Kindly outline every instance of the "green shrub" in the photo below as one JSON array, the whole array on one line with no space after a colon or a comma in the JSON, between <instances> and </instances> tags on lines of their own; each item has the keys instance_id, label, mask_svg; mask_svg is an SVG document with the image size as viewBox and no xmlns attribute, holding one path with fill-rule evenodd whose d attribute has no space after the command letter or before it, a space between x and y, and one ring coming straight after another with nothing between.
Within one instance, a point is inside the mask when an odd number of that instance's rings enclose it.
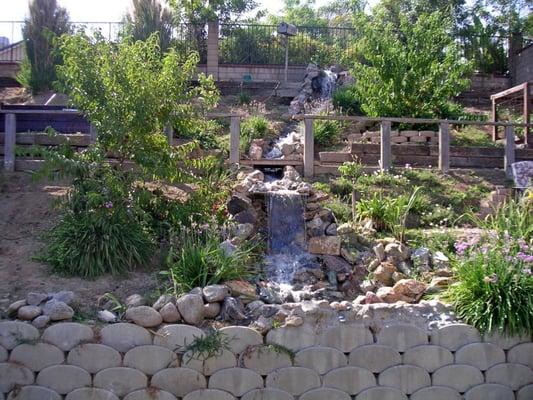
<instances>
[{"instance_id":1,"label":"green shrub","mask_svg":"<svg viewBox=\"0 0 533 400\"><path fill-rule=\"evenodd\" d=\"M335 90L332 95L332 100L333 106L339 110L341 114L354 115L361 115L360 103L355 90L354 86L342 86Z\"/></svg>"},{"instance_id":2,"label":"green shrub","mask_svg":"<svg viewBox=\"0 0 533 400\"><path fill-rule=\"evenodd\" d=\"M365 174L364 169L364 165L359 162L344 162L338 169L342 176L351 180L355 181Z\"/></svg>"},{"instance_id":3,"label":"green shrub","mask_svg":"<svg viewBox=\"0 0 533 400\"><path fill-rule=\"evenodd\" d=\"M221 246L222 238L219 228L216 224L208 224L200 225L193 223L190 228L184 227L178 230L171 239L171 245L166 262L168 269L165 274L169 276L176 293L186 292L196 287L204 287L208 285L215 284L234 279L248 279L253 272L250 264L253 248L241 246L229 252Z\"/></svg>"},{"instance_id":4,"label":"green shrub","mask_svg":"<svg viewBox=\"0 0 533 400\"><path fill-rule=\"evenodd\" d=\"M133 199L131 183L124 174L112 170L108 167L91 164L89 168L80 168L73 181L73 187L62 204L63 214L61 219L45 236L47 246L39 258L51 266L53 271L62 274L92 278L107 273L120 274L139 266L147 266L155 249L153 237L143 222L143 213L137 208Z\"/></svg>"},{"instance_id":5,"label":"green shrub","mask_svg":"<svg viewBox=\"0 0 533 400\"><path fill-rule=\"evenodd\" d=\"M251 103L251 97L248 93L244 92L241 91L238 96L238 104L241 105L247 105Z\"/></svg>"},{"instance_id":6,"label":"green shrub","mask_svg":"<svg viewBox=\"0 0 533 400\"><path fill-rule=\"evenodd\" d=\"M500 244L493 246L485 246L470 252L463 258L459 260L455 269L456 284L452 285L446 294L447 298L453 302L457 316L467 323L471 324L482 332L489 332L497 330L508 335L528 334L533 333L533 276L531 272L531 263L527 263L517 256L517 252L509 249L509 244Z\"/></svg>"},{"instance_id":7,"label":"green shrub","mask_svg":"<svg viewBox=\"0 0 533 400\"><path fill-rule=\"evenodd\" d=\"M248 149L252 140L257 139L263 138L267 137L270 132L270 124L268 120L264 117L260 116L251 116L243 121L241 125L241 135L240 146L242 152L246 152Z\"/></svg>"},{"instance_id":8,"label":"green shrub","mask_svg":"<svg viewBox=\"0 0 533 400\"><path fill-rule=\"evenodd\" d=\"M352 221L352 212L351 207L341 201L337 200L332 200L324 204L324 206L332 211L338 223L343 223Z\"/></svg>"},{"instance_id":9,"label":"green shrub","mask_svg":"<svg viewBox=\"0 0 533 400\"><path fill-rule=\"evenodd\" d=\"M324 146L329 146L334 144L338 141L342 128L342 124L340 121L332 120L314 120L314 140L317 145Z\"/></svg>"},{"instance_id":10,"label":"green shrub","mask_svg":"<svg viewBox=\"0 0 533 400\"><path fill-rule=\"evenodd\" d=\"M467 126L461 130L453 133L451 145L454 146L483 147L492 147L496 145L492 140L489 134L485 132L470 126Z\"/></svg>"}]
</instances>

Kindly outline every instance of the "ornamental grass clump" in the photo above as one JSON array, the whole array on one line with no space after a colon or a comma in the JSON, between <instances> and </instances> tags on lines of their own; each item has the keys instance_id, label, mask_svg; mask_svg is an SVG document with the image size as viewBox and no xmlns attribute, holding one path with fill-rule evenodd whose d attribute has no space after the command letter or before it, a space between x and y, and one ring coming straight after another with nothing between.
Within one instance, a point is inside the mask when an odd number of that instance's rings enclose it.
<instances>
[{"instance_id":1,"label":"ornamental grass clump","mask_svg":"<svg viewBox=\"0 0 533 400\"><path fill-rule=\"evenodd\" d=\"M456 247L459 256L455 270L455 276L457 283L451 286L446 295L453 302L458 317L477 328L482 332L498 331L507 335L528 334L533 333L533 277L532 273L533 257L531 250L531 245L522 240L515 240L510 238L506 245L499 241L492 245L487 241L482 244L458 243Z\"/></svg>"}]
</instances>

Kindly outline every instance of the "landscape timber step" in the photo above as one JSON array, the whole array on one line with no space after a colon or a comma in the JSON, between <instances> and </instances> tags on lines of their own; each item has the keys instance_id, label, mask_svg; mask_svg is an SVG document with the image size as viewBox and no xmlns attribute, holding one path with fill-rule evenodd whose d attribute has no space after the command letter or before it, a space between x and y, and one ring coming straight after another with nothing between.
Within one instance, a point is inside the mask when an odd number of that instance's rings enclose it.
<instances>
[{"instance_id":1,"label":"landscape timber step","mask_svg":"<svg viewBox=\"0 0 533 400\"><path fill-rule=\"evenodd\" d=\"M245 159L241 159L239 163L243 165L262 166L274 166L272 167L281 166L285 166L289 165L294 166L303 166L303 160L294 160L272 159L263 159L255 160Z\"/></svg>"}]
</instances>

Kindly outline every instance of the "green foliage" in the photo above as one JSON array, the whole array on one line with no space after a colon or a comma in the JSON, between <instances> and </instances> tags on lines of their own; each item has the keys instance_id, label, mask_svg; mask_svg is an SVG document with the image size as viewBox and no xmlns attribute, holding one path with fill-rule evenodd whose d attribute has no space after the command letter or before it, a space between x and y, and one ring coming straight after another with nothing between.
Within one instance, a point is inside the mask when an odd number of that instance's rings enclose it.
<instances>
[{"instance_id":1,"label":"green foliage","mask_svg":"<svg viewBox=\"0 0 533 400\"><path fill-rule=\"evenodd\" d=\"M106 152L114 153L121 164L128 160L134 161L145 175L176 181L182 180L189 176L181 163L189 161L188 153L192 148L170 148L163 133L165 126L189 125L201 118L205 109L214 106L218 97L213 80L199 75L199 85L193 86L190 82L196 74L197 55L193 53L188 55L181 55L172 50L163 55L159 47L157 35L152 35L145 41L134 41L126 39L118 44L108 42L99 34L92 38L81 33L62 37L60 47L65 63L57 69L62 88L76 107L86 115L98 131L98 142Z\"/></svg>"},{"instance_id":2,"label":"green foliage","mask_svg":"<svg viewBox=\"0 0 533 400\"><path fill-rule=\"evenodd\" d=\"M230 251L221 246L223 239L219 226L212 224L200 224L192 223L190 228L184 227L176 231L171 240L171 244L166 263L169 269L163 273L170 277L175 293L180 293L189 291L195 287L203 287L234 279L245 279L251 276L252 271L249 265L253 248L242 246Z\"/></svg>"},{"instance_id":3,"label":"green foliage","mask_svg":"<svg viewBox=\"0 0 533 400\"><path fill-rule=\"evenodd\" d=\"M341 201L337 200L332 200L325 203L324 206L332 211L338 223L343 223L352 221L352 211L350 206Z\"/></svg>"},{"instance_id":4,"label":"green foliage","mask_svg":"<svg viewBox=\"0 0 533 400\"><path fill-rule=\"evenodd\" d=\"M356 43L358 58L351 60L352 67L351 71L357 82L355 89L358 97L361 101L361 110L369 116L386 116L439 118L446 117L449 100L467 88L469 84L468 76L471 69L469 63L462 59L458 46L449 32L451 25L450 19L439 12L428 14L420 14L415 21L411 21L404 15L399 15L399 26L381 18L380 12L376 11L373 16L361 17L359 21L362 31L361 37Z\"/></svg>"},{"instance_id":5,"label":"green foliage","mask_svg":"<svg viewBox=\"0 0 533 400\"><path fill-rule=\"evenodd\" d=\"M140 266L148 264L155 249L153 237L142 221L142 213L137 207L134 200L135 194L131 187L133 183L127 174L117 171L106 165L87 159L88 155L76 155L74 160L70 161L70 174L74 176L72 189L62 204L62 218L45 236L47 245L39 259L50 265L53 271L62 274L92 278L106 273L121 274Z\"/></svg>"},{"instance_id":6,"label":"green foliage","mask_svg":"<svg viewBox=\"0 0 533 400\"><path fill-rule=\"evenodd\" d=\"M251 141L255 139L266 138L270 132L270 123L265 117L257 115L249 117L242 122L241 127L241 135L240 144L242 152L246 152L250 145Z\"/></svg>"},{"instance_id":7,"label":"green foliage","mask_svg":"<svg viewBox=\"0 0 533 400\"><path fill-rule=\"evenodd\" d=\"M181 0L169 0L169 3L174 10L177 19L180 23L197 24L204 24L209 21L213 21L217 20L223 23L227 23L243 14L253 10L257 4L254 0L212 0L208 2Z\"/></svg>"},{"instance_id":8,"label":"green foliage","mask_svg":"<svg viewBox=\"0 0 533 400\"><path fill-rule=\"evenodd\" d=\"M216 329L210 329L202 336L195 336L193 341L189 344L185 344L184 348L179 350L184 352L184 357L185 367L192 359L197 360L204 361L210 358L220 356L225 350L229 350L231 341L235 339Z\"/></svg>"},{"instance_id":9,"label":"green foliage","mask_svg":"<svg viewBox=\"0 0 533 400\"><path fill-rule=\"evenodd\" d=\"M332 97L332 102L333 106L339 110L342 114L353 115L361 115L360 102L354 85L352 86L344 86L340 87L333 92Z\"/></svg>"},{"instance_id":10,"label":"green foliage","mask_svg":"<svg viewBox=\"0 0 533 400\"><path fill-rule=\"evenodd\" d=\"M32 0L29 5L29 17L25 20L22 32L25 43L26 55L26 59L22 64L20 73L17 78L19 83L37 93L52 88L52 84L56 79L56 73L55 69L56 65L61 63L61 57L56 51L55 38L63 34L69 32L69 17L66 9L59 7L57 0Z\"/></svg>"},{"instance_id":11,"label":"green foliage","mask_svg":"<svg viewBox=\"0 0 533 400\"><path fill-rule=\"evenodd\" d=\"M326 146L335 144L339 139L342 129L343 124L339 121L333 120L314 120L314 137L315 143L321 146Z\"/></svg>"},{"instance_id":12,"label":"green foliage","mask_svg":"<svg viewBox=\"0 0 533 400\"><path fill-rule=\"evenodd\" d=\"M342 177L350 179L353 181L355 181L365 174L364 169L364 165L359 162L344 162L338 169Z\"/></svg>"},{"instance_id":13,"label":"green foliage","mask_svg":"<svg viewBox=\"0 0 533 400\"><path fill-rule=\"evenodd\" d=\"M174 131L179 138L191 139L197 141L201 148L206 149L216 149L221 148L221 138L223 134L223 126L217 120L197 119L190 120L186 119L178 122L174 127Z\"/></svg>"},{"instance_id":14,"label":"green foliage","mask_svg":"<svg viewBox=\"0 0 533 400\"><path fill-rule=\"evenodd\" d=\"M492 140L490 136L484 131L468 126L461 130L453 133L451 145L456 146L481 147L493 147L496 145Z\"/></svg>"},{"instance_id":15,"label":"green foliage","mask_svg":"<svg viewBox=\"0 0 533 400\"><path fill-rule=\"evenodd\" d=\"M457 316L466 322L473 325L482 332L489 332L497 330L508 335L531 334L533 330L533 277L525 262L518 258L515 252L509 251L509 245L500 244L472 251L459 261L455 269L455 275L458 282L450 287L446 295L454 304Z\"/></svg>"},{"instance_id":16,"label":"green foliage","mask_svg":"<svg viewBox=\"0 0 533 400\"><path fill-rule=\"evenodd\" d=\"M171 44L173 24L173 16L169 9L162 6L159 0L133 0L131 13L126 16L125 21L125 31L135 40L139 40L144 41L149 39L152 34L157 33L159 40L159 47L163 53L167 51Z\"/></svg>"},{"instance_id":17,"label":"green foliage","mask_svg":"<svg viewBox=\"0 0 533 400\"><path fill-rule=\"evenodd\" d=\"M251 100L251 96L246 92L241 91L238 96L238 104L241 105L246 105L250 104Z\"/></svg>"}]
</instances>

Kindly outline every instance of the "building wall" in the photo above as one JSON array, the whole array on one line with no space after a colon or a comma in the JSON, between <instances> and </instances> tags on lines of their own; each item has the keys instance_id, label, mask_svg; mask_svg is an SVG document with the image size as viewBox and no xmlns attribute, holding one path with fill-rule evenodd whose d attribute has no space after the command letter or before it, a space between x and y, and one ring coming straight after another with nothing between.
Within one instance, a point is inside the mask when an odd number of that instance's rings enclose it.
<instances>
[{"instance_id":1,"label":"building wall","mask_svg":"<svg viewBox=\"0 0 533 400\"><path fill-rule=\"evenodd\" d=\"M515 75L513 78L513 85L517 85L527 81L533 81L533 44L524 48L516 55L514 59L515 65Z\"/></svg>"},{"instance_id":2,"label":"building wall","mask_svg":"<svg viewBox=\"0 0 533 400\"><path fill-rule=\"evenodd\" d=\"M466 399L531 400L533 396L533 344L529 336L507 338L497 334L483 336L473 327L463 324L450 324L431 331L406 323L386 325L375 333L361 323L347 323L319 328L319 324L277 327L264 335L250 328L237 326L225 327L221 331L229 340L226 348L209 358L182 352L185 346L204 334L199 328L181 324L169 325L148 329L129 323L108 324L102 328L75 323L57 323L40 332L29 323L3 320L0 324L0 399L95 400L139 400L148 399L171 400L247 400L268 399L291 400L381 400Z\"/></svg>"}]
</instances>

